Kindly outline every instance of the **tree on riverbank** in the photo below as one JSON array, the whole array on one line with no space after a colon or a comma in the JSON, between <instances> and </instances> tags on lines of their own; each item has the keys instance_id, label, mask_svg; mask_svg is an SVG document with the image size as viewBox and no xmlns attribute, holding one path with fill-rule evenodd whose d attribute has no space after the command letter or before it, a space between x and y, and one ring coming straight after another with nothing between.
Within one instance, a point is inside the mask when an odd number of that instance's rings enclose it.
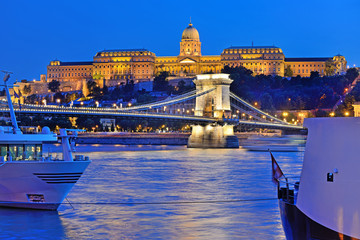
<instances>
[{"instance_id":1,"label":"tree on riverbank","mask_svg":"<svg viewBox=\"0 0 360 240\"><path fill-rule=\"evenodd\" d=\"M52 81L48 83L48 89L52 92L58 92L60 87L60 82L56 80L52 80Z\"/></svg>"},{"instance_id":2,"label":"tree on riverbank","mask_svg":"<svg viewBox=\"0 0 360 240\"><path fill-rule=\"evenodd\" d=\"M356 75L355 70L348 70L347 75L326 76L320 77L317 72L312 72L310 77L301 77L299 76L293 77L289 80L278 76L260 75L253 76L251 71L241 66L237 67L233 67L225 66L222 72L230 74L230 77L233 81L230 87L231 91L240 97L251 103L257 102L265 111L270 109L283 110L308 109L332 108L340 97L344 94L344 91L351 83Z\"/></svg>"}]
</instances>

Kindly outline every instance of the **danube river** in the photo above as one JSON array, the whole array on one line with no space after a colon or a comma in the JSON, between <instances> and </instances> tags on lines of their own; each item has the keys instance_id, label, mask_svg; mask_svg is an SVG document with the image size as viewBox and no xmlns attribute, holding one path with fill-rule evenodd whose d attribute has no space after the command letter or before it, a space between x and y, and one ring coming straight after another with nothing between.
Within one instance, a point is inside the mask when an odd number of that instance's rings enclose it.
<instances>
[{"instance_id":1,"label":"danube river","mask_svg":"<svg viewBox=\"0 0 360 240\"><path fill-rule=\"evenodd\" d=\"M249 152L242 149L188 149L183 146L133 146L111 145L80 145L77 152L89 156L92 162L82 177L75 186L57 212L10 209L0 209L0 239L285 239L281 224L276 197L276 189L271 180L271 162L269 153ZM303 152L297 153L273 153L286 176L296 176L300 174Z\"/></svg>"}]
</instances>

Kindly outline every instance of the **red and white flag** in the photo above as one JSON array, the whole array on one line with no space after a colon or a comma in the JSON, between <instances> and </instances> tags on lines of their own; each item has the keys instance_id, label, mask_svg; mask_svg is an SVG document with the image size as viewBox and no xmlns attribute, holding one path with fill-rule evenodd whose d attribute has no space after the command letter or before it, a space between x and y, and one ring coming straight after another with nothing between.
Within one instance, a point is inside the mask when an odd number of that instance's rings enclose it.
<instances>
[{"instance_id":1,"label":"red and white flag","mask_svg":"<svg viewBox=\"0 0 360 240\"><path fill-rule=\"evenodd\" d=\"M275 184L279 184L279 179L284 176L284 175L278 164L275 159L271 152L269 151L271 156L272 162L272 180L274 183Z\"/></svg>"}]
</instances>

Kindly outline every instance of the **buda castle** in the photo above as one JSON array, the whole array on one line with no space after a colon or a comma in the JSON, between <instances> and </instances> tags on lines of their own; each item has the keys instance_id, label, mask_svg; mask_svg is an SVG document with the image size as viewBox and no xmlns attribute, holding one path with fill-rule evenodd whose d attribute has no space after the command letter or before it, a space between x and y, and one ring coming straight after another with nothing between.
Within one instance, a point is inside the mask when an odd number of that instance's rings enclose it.
<instances>
[{"instance_id":1,"label":"buda castle","mask_svg":"<svg viewBox=\"0 0 360 240\"><path fill-rule=\"evenodd\" d=\"M281 48L273 46L245 46L231 47L224 49L220 55L202 55L199 33L191 22L183 32L180 44L180 51L178 56L157 56L152 52L146 49L124 49L106 50L96 53L92 61L84 62L64 62L57 60L51 61L47 68L47 74L43 82L50 82L54 80L61 82L61 91L67 91L66 86L69 85L69 90L74 90L80 86L76 83L83 83L81 85L88 80L93 79L109 86L113 86L123 84L132 79L136 83L153 80L154 76L163 71L167 71L174 77L182 78L193 77L197 74L208 73L220 73L224 66L232 66L230 67L242 66L252 71L255 75L259 74L284 76L285 69L289 66L293 72L293 76L309 77L312 71L317 71L322 76L325 72L325 62L332 59L336 66L336 73L339 74L346 71L346 61L344 57L339 55L333 57L311 58L286 58Z\"/></svg>"}]
</instances>

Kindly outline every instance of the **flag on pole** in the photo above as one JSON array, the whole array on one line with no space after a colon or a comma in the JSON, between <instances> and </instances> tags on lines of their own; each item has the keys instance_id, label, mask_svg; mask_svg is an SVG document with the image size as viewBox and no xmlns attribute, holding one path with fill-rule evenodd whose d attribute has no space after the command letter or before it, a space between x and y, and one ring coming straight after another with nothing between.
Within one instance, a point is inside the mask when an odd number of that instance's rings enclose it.
<instances>
[{"instance_id":1,"label":"flag on pole","mask_svg":"<svg viewBox=\"0 0 360 240\"><path fill-rule=\"evenodd\" d=\"M272 162L272 182L273 180L274 184L277 184L278 186L279 182L279 179L284 176L284 175L282 171L279 166L274 157L270 151L269 149L269 151L271 156Z\"/></svg>"}]
</instances>

